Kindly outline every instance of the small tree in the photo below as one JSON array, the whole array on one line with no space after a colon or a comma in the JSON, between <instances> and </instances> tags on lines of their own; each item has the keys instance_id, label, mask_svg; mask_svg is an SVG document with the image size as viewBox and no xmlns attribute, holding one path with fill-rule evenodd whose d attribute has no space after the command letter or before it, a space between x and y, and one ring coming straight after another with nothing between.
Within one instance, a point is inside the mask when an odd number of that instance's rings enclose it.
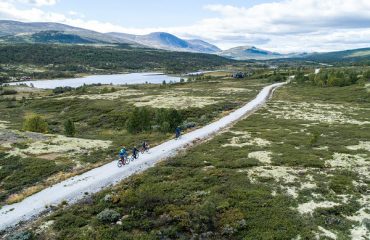
<instances>
[{"instance_id":1,"label":"small tree","mask_svg":"<svg viewBox=\"0 0 370 240\"><path fill-rule=\"evenodd\" d=\"M26 131L36 132L43 133L47 133L48 129L48 124L47 122L42 116L34 114L26 117L23 124L23 129Z\"/></svg>"},{"instance_id":2,"label":"small tree","mask_svg":"<svg viewBox=\"0 0 370 240\"><path fill-rule=\"evenodd\" d=\"M309 143L311 147L316 146L320 136L319 133L315 132L311 135L309 142Z\"/></svg>"},{"instance_id":3,"label":"small tree","mask_svg":"<svg viewBox=\"0 0 370 240\"><path fill-rule=\"evenodd\" d=\"M69 119L64 122L65 135L69 137L71 137L75 136L75 126L73 121Z\"/></svg>"}]
</instances>

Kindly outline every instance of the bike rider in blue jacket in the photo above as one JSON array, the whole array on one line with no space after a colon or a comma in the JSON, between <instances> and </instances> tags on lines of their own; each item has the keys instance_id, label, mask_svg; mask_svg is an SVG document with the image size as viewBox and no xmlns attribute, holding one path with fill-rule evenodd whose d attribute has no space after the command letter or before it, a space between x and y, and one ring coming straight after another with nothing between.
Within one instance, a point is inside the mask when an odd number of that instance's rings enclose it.
<instances>
[{"instance_id":1,"label":"bike rider in blue jacket","mask_svg":"<svg viewBox=\"0 0 370 240\"><path fill-rule=\"evenodd\" d=\"M128 157L128 154L126 149L124 145L122 145L122 147L120 151L119 152L120 159L123 160Z\"/></svg>"}]
</instances>

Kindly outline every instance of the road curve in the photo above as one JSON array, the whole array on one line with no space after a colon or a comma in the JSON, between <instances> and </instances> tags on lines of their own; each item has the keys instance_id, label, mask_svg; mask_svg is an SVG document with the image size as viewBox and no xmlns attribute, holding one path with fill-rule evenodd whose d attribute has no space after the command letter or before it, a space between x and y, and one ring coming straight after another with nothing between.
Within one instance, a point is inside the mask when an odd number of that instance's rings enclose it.
<instances>
[{"instance_id":1,"label":"road curve","mask_svg":"<svg viewBox=\"0 0 370 240\"><path fill-rule=\"evenodd\" d=\"M122 168L118 168L116 161L107 164L89 171L85 173L66 180L41 191L29 197L18 203L5 206L0 209L0 231L13 227L22 222L30 220L36 217L46 211L48 206L60 204L63 200L71 204L76 202L84 197L87 191L89 194L98 192L107 187L113 185L126 178L136 173L145 171L147 169L154 166L158 162L169 157L174 156L177 152L193 142L197 140L209 138L216 133L234 123L264 104L270 97L275 89L287 83L277 83L268 86L262 89L256 98L237 110L222 118L204 127L184 135L178 140L171 140L166 142L151 149L149 153L141 155L139 160L133 162Z\"/></svg>"}]
</instances>

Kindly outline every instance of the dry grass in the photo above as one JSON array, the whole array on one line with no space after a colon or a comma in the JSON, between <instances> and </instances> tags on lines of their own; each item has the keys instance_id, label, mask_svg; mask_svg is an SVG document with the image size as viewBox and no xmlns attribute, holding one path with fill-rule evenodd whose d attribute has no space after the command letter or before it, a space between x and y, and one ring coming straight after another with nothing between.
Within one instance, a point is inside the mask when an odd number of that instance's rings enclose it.
<instances>
[{"instance_id":1,"label":"dry grass","mask_svg":"<svg viewBox=\"0 0 370 240\"><path fill-rule=\"evenodd\" d=\"M188 108L193 107L201 108L206 106L216 104L220 98L212 97L187 96L186 96L180 93L176 94L158 95L146 96L129 100L134 103L135 106L139 107L146 106L150 106L156 108L167 108L184 109Z\"/></svg>"},{"instance_id":2,"label":"dry grass","mask_svg":"<svg viewBox=\"0 0 370 240\"><path fill-rule=\"evenodd\" d=\"M59 100L70 99L78 98L78 99L97 100L111 100L124 99L127 97L131 97L135 96L144 95L144 92L138 91L140 90L129 89L125 89L116 92L110 93L101 94L81 95L64 97L58 98Z\"/></svg>"},{"instance_id":3,"label":"dry grass","mask_svg":"<svg viewBox=\"0 0 370 240\"><path fill-rule=\"evenodd\" d=\"M32 186L23 190L19 193L17 193L10 195L6 201L7 204L13 204L21 201L27 197L32 195L40 191L46 187L42 185L34 185L36 186Z\"/></svg>"}]
</instances>

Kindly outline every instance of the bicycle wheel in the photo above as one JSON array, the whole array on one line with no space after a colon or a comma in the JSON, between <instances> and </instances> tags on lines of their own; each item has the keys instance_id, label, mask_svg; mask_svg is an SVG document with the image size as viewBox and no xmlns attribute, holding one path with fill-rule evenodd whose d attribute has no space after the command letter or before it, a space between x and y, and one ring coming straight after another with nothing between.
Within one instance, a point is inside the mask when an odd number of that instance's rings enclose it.
<instances>
[{"instance_id":1,"label":"bicycle wheel","mask_svg":"<svg viewBox=\"0 0 370 240\"><path fill-rule=\"evenodd\" d=\"M118 160L117 165L120 169L123 165L122 160Z\"/></svg>"},{"instance_id":2,"label":"bicycle wheel","mask_svg":"<svg viewBox=\"0 0 370 240\"><path fill-rule=\"evenodd\" d=\"M130 158L129 157L125 157L125 165L128 165L130 162Z\"/></svg>"}]
</instances>

